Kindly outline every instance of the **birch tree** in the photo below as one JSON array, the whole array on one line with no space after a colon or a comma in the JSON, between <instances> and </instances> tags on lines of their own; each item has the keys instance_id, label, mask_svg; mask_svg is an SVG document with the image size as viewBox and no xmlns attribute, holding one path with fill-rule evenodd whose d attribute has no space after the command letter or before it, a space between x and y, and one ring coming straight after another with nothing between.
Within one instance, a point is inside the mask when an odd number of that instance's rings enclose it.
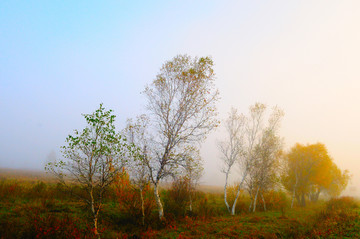
<instances>
[{"instance_id":1,"label":"birch tree","mask_svg":"<svg viewBox=\"0 0 360 239\"><path fill-rule=\"evenodd\" d=\"M218 125L216 103L219 98L219 94L214 85L214 81L215 77L213 69L213 62L210 57L192 58L186 55L178 55L170 61L165 62L155 80L149 85L145 89L144 93L148 101L147 108L149 112L150 123L152 127L151 147L149 149L149 157L144 159L145 163L149 170L151 181L154 187L154 194L158 209L160 219L164 218L163 206L159 194L159 185L160 181L174 173L182 162L184 151L187 147L200 142L205 139L208 133Z\"/></svg>"},{"instance_id":2,"label":"birch tree","mask_svg":"<svg viewBox=\"0 0 360 239\"><path fill-rule=\"evenodd\" d=\"M275 107L273 109L265 128L262 122L262 128L260 131L259 139L255 145L252 155L253 155L249 172L249 178L248 182L252 192L255 188L255 192L253 204L253 211L257 210L256 209L256 205L257 199L259 192L263 202L264 210L266 210L266 203L262 194L274 186L277 181L279 169L279 161L282 150L282 142L278 132L279 130L281 118L284 116L283 111Z\"/></svg>"},{"instance_id":3,"label":"birch tree","mask_svg":"<svg viewBox=\"0 0 360 239\"><path fill-rule=\"evenodd\" d=\"M236 109L232 108L226 121L225 122L226 136L227 136L226 140L218 142L218 146L221 154L221 158L224 165L222 171L225 175L224 196L224 201L227 208L229 212L233 215L235 214L235 207L238 195L236 195L235 199L231 207L230 207L227 196L227 188L230 174L231 170L235 164L240 163L240 160L243 153L244 147L243 142L244 138L245 122L245 117L238 114ZM246 177L247 169L246 162L243 163L245 167L243 179ZM241 188L242 181L239 186Z\"/></svg>"},{"instance_id":4,"label":"birch tree","mask_svg":"<svg viewBox=\"0 0 360 239\"><path fill-rule=\"evenodd\" d=\"M224 200L228 211L234 216L236 212L236 204L242 188L244 188L245 181L249 187L255 187L254 182L249 183L254 176L254 174L249 175L250 172L254 172L259 169L256 166L256 161L258 157L260 142L266 143L264 142L266 130L270 130L273 123L275 128L275 117L269 117L269 125L266 129L264 119L266 110L266 106L260 103L256 103L249 107L249 112L248 116L241 115L237 114L236 110L232 109L225 124L227 135L227 139L219 143L220 150L224 164L223 172L225 173ZM235 198L231 208L227 200L227 189L229 175L234 165L239 165L241 179L237 187ZM253 188L251 188L250 195L254 195L257 199L257 193L253 194Z\"/></svg>"},{"instance_id":5,"label":"birch tree","mask_svg":"<svg viewBox=\"0 0 360 239\"><path fill-rule=\"evenodd\" d=\"M98 231L98 219L102 206L102 202L104 194L120 173L126 161L126 155L132 148L125 143L125 139L120 134L115 132L114 120L116 116L112 114L112 110L106 110L101 103L100 106L93 114L83 114L88 126L81 131L75 130L73 135L69 135L66 139L67 145L62 147L63 160L54 161L47 164L46 169L54 174L65 187L71 190L71 184L79 185L85 194L76 195L80 198L85 201L91 211L95 234L100 238Z\"/></svg>"},{"instance_id":6,"label":"birch tree","mask_svg":"<svg viewBox=\"0 0 360 239\"><path fill-rule=\"evenodd\" d=\"M128 170L130 174L130 179L133 184L139 192L141 205L142 225L145 226L145 219L144 196L144 189L149 185L150 181L150 177L149 170L146 164L147 160L149 156L148 151L150 139L148 138L149 136L148 130L149 118L145 115L141 115L136 118L136 122L131 119L128 119L126 128L124 129L124 133L127 137L128 141L134 145L136 149L136 153L133 153L131 158L129 160L129 165Z\"/></svg>"},{"instance_id":7,"label":"birch tree","mask_svg":"<svg viewBox=\"0 0 360 239\"><path fill-rule=\"evenodd\" d=\"M281 110L274 108L266 124L265 120L266 106L260 103L256 103L249 107L249 116L239 115L235 109L232 109L225 124L227 139L219 143L219 147L224 165L222 170L225 174L224 199L226 207L231 214L235 216L236 210L236 204L245 183L250 195L253 199L252 204L249 208L249 211L252 206L256 207L256 202L258 194L260 190L260 182L263 188L273 174L269 167L273 165L275 155L278 150L278 138L277 134L280 120L283 115ZM234 165L239 166L241 179L237 186L236 195L233 203L230 207L227 197L227 187L230 173Z\"/></svg>"}]
</instances>

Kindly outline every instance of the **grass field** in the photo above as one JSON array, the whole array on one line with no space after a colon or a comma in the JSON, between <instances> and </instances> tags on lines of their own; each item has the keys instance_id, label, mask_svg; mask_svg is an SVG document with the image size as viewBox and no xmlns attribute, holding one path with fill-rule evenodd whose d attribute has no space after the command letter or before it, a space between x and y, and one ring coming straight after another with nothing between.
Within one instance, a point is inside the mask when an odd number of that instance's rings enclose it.
<instances>
[{"instance_id":1,"label":"grass field","mask_svg":"<svg viewBox=\"0 0 360 239\"><path fill-rule=\"evenodd\" d=\"M160 222L157 218L156 208L149 193L148 210L145 226L140 224L138 207L134 201L126 202L126 197L121 201L115 192L109 192L105 199L100 221L101 238L360 238L360 221L358 203L355 199L348 197L338 198L307 205L305 208L297 207L290 209L288 200L284 207L279 208L276 204L269 203L269 211L248 212L248 199L244 195L238 204L237 210L239 214L235 216L229 216L223 202L223 196L219 191L209 192L198 192L194 200L194 211L179 214L170 193L170 189L164 189L161 193L165 208L166 222ZM42 181L30 180L28 176L21 178L1 176L0 184L0 239L15 238L94 238L91 220L86 204L76 198L59 185L51 181ZM257 209L262 210L260 204ZM74 191L79 189L74 186Z\"/></svg>"},{"instance_id":2,"label":"grass field","mask_svg":"<svg viewBox=\"0 0 360 239\"><path fill-rule=\"evenodd\" d=\"M358 217L359 211L355 211L349 215L336 215L326 218L324 222L316 221L316 217L321 210L321 206L314 206L307 209L297 208L289 211L285 217L279 212L259 212L252 214L238 215L233 217L227 216L213 218L209 220L197 221L187 218L177 225L171 228L160 231L157 236L161 238L360 238L360 221Z\"/></svg>"}]
</instances>

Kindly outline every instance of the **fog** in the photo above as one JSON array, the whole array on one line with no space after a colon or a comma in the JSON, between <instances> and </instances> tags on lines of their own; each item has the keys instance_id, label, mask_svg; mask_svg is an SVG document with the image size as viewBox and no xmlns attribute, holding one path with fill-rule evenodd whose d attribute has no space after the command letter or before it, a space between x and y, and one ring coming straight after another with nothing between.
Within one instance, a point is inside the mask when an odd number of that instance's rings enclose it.
<instances>
[{"instance_id":1,"label":"fog","mask_svg":"<svg viewBox=\"0 0 360 239\"><path fill-rule=\"evenodd\" d=\"M360 136L360 67L360 1L140 1L89 2L75 3L71 1L30 3L0 2L0 168L42 169L49 154L53 151L60 157L60 146L64 145L66 136L76 129L81 129L86 125L81 113L92 113L102 101L106 108L112 108L117 116L116 124L119 130L123 127L126 119L145 112L145 97L139 93L153 80L163 63L178 54L188 54L192 56L213 56L217 78L216 84L220 91L221 99L218 105L220 119L224 119L232 106L245 114L250 105L260 101L271 107L276 105L284 110L285 116L282 122L281 133L287 150L297 142L301 144L323 142L341 170L348 169L353 176L347 193L360 195L359 155ZM201 153L205 163L205 173L201 183L221 186L224 182L216 141L225 136L221 127L202 144Z\"/></svg>"}]
</instances>

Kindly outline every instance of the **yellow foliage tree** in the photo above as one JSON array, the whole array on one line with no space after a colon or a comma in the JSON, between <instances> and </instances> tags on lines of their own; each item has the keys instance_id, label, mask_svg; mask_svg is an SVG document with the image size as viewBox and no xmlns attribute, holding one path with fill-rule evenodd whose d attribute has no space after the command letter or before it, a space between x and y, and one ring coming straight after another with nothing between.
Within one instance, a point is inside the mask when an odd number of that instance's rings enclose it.
<instances>
[{"instance_id":1,"label":"yellow foliage tree","mask_svg":"<svg viewBox=\"0 0 360 239\"><path fill-rule=\"evenodd\" d=\"M285 156L285 168L282 177L282 181L285 188L293 193L292 207L295 199L296 198L300 206L306 206L306 196L312 201L317 201L321 192L326 193L331 196L338 196L345 188L350 178L348 171L342 172L333 161L333 160L329 155L327 149L324 144L320 143L312 144L305 145L297 144L291 148L289 152Z\"/></svg>"}]
</instances>

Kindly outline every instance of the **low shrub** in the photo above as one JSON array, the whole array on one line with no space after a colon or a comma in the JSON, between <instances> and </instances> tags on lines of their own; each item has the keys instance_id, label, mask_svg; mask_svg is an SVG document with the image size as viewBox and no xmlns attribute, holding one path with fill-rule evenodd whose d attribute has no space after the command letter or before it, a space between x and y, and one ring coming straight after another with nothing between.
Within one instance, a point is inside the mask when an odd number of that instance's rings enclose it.
<instances>
[{"instance_id":1,"label":"low shrub","mask_svg":"<svg viewBox=\"0 0 360 239\"><path fill-rule=\"evenodd\" d=\"M344 196L346 197L334 198L330 199L326 204L326 211L330 212L336 210L342 210L340 211L355 209L353 208L358 208L358 204L357 203L353 197L348 197Z\"/></svg>"},{"instance_id":2,"label":"low shrub","mask_svg":"<svg viewBox=\"0 0 360 239\"><path fill-rule=\"evenodd\" d=\"M166 192L164 199L164 209L167 214L173 214L174 217L179 218L185 217L186 214L189 209L190 197L189 185L189 181L185 178L181 177L173 181L171 188Z\"/></svg>"},{"instance_id":3,"label":"low shrub","mask_svg":"<svg viewBox=\"0 0 360 239\"><path fill-rule=\"evenodd\" d=\"M196 192L194 197L195 199L193 203L193 209L192 216L195 217L204 219L211 218L216 216L223 215L226 209L221 198L218 197L218 195L201 192Z\"/></svg>"},{"instance_id":4,"label":"low shrub","mask_svg":"<svg viewBox=\"0 0 360 239\"><path fill-rule=\"evenodd\" d=\"M142 214L141 197L140 193L142 193L144 206L144 213L145 217L144 222L145 226L151 224L153 220L152 215L156 206L154 198L153 191L149 184L145 186L141 192L136 186L131 183L127 174L124 174L116 183L115 189L116 199L121 215L119 219L125 222L133 224L138 226L142 226Z\"/></svg>"},{"instance_id":5,"label":"low shrub","mask_svg":"<svg viewBox=\"0 0 360 239\"><path fill-rule=\"evenodd\" d=\"M264 194L264 198L266 203L266 206L267 210L275 210L280 211L284 214L287 207L289 203L287 197L286 193L282 191L276 191L273 190L269 191Z\"/></svg>"},{"instance_id":6,"label":"low shrub","mask_svg":"<svg viewBox=\"0 0 360 239\"><path fill-rule=\"evenodd\" d=\"M52 213L41 207L26 206L24 207L16 207L13 212L7 215L7 221L1 218L0 223L0 238L52 238L56 239L75 238L95 238L91 225L88 221L67 213Z\"/></svg>"},{"instance_id":7,"label":"low shrub","mask_svg":"<svg viewBox=\"0 0 360 239\"><path fill-rule=\"evenodd\" d=\"M22 185L20 185L17 181L13 180L9 180L3 179L1 180L0 181L0 200L7 200L11 199L13 200L19 197L24 194L23 193L24 189Z\"/></svg>"},{"instance_id":8,"label":"low shrub","mask_svg":"<svg viewBox=\"0 0 360 239\"><path fill-rule=\"evenodd\" d=\"M342 237L347 234L347 231L352 231L355 222L360 220L358 212L354 209L358 208L356 201L351 197L341 197L339 198L334 198L328 201L325 206L324 209L317 213L314 217L313 227L308 231L307 236L312 238L317 237L330 237L328 236Z\"/></svg>"}]
</instances>

